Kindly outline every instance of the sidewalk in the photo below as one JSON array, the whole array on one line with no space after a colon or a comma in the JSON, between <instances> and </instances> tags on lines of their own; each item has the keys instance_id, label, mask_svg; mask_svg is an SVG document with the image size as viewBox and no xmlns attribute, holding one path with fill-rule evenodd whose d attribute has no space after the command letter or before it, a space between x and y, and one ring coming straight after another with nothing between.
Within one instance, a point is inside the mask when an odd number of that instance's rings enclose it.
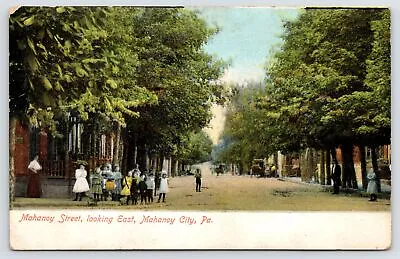
<instances>
[{"instance_id":1,"label":"sidewalk","mask_svg":"<svg viewBox=\"0 0 400 259\"><path fill-rule=\"evenodd\" d=\"M14 208L19 208L23 207L24 208L35 207L35 208L39 207L43 207L47 209L56 208L69 208L74 207L78 208L80 207L84 208L93 207L89 205L89 198L85 197L80 201L74 201L70 199L64 198L29 198L17 197L13 204ZM99 206L114 207L120 206L120 202L114 201L102 201L98 202Z\"/></svg>"},{"instance_id":2,"label":"sidewalk","mask_svg":"<svg viewBox=\"0 0 400 259\"><path fill-rule=\"evenodd\" d=\"M321 185L320 183L314 182L303 182L301 179L301 177L281 177L277 179L279 179L285 181L287 181L301 184L305 184L310 185L319 186L323 188L329 189L333 188L333 185ZM381 183L381 189L382 193L389 194L391 194L391 187L390 185L385 182L387 181L382 180ZM361 192L365 192L367 191L362 188L362 184L360 183L358 183L358 190L351 189L351 190ZM346 188L346 190L349 190L349 188Z\"/></svg>"}]
</instances>

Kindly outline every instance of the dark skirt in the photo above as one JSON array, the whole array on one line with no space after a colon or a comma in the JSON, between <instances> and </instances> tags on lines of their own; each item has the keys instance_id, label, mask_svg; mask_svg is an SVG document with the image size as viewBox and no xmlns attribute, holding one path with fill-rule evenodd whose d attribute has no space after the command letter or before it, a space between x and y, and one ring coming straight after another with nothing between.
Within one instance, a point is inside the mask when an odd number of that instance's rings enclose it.
<instances>
[{"instance_id":1,"label":"dark skirt","mask_svg":"<svg viewBox=\"0 0 400 259\"><path fill-rule=\"evenodd\" d=\"M41 194L40 177L40 175L36 173L31 173L28 181L27 194L28 198L40 198Z\"/></svg>"}]
</instances>

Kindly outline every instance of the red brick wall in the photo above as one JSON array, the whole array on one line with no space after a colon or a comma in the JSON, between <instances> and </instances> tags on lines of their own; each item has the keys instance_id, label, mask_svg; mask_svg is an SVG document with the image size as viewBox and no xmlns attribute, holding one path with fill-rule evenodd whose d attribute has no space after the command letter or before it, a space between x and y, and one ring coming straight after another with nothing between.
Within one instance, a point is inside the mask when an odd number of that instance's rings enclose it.
<instances>
[{"instance_id":1,"label":"red brick wall","mask_svg":"<svg viewBox=\"0 0 400 259\"><path fill-rule=\"evenodd\" d=\"M15 154L14 161L15 175L23 175L27 173L27 167L29 163L29 129L28 129L22 125L20 121L17 121L16 128L16 133Z\"/></svg>"},{"instance_id":2,"label":"red brick wall","mask_svg":"<svg viewBox=\"0 0 400 259\"><path fill-rule=\"evenodd\" d=\"M360 150L358 146L353 146L353 161L355 164L360 163L361 159L361 155ZM343 158L342 151L339 147L337 150L336 148L336 155L338 163L343 163Z\"/></svg>"}]
</instances>

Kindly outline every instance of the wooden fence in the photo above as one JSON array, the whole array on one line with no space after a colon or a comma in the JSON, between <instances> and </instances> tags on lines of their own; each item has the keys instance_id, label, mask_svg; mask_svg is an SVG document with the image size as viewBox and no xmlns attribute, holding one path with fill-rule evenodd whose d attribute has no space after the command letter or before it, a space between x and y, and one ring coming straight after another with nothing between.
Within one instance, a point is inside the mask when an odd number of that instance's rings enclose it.
<instances>
[{"instance_id":1,"label":"wooden fence","mask_svg":"<svg viewBox=\"0 0 400 259\"><path fill-rule=\"evenodd\" d=\"M59 161L51 160L46 160L41 162L42 170L41 174L49 178L60 178L67 179L74 178L75 173L74 173L78 166L76 161L70 160L68 166L68 172L66 171L66 167L65 160L57 160ZM106 163L111 163L111 158L107 157L103 158L93 158L89 159L88 164L85 169L90 173L96 166L100 166Z\"/></svg>"}]
</instances>

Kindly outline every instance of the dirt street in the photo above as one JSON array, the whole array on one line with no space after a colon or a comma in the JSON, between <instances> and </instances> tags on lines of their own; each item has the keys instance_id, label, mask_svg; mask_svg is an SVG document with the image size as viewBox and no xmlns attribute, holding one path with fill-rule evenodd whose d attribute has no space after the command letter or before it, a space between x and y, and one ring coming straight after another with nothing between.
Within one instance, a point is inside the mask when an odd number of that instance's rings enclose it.
<instances>
[{"instance_id":1,"label":"dirt street","mask_svg":"<svg viewBox=\"0 0 400 259\"><path fill-rule=\"evenodd\" d=\"M171 191L170 191L166 208L176 208L184 210L248 210L255 211L259 210L310 211L321 211L325 210L332 211L371 211L390 210L390 201L381 199L376 202L368 202L368 198L362 197L358 194L346 195L348 194L333 195L329 192L323 191L322 187L318 185L303 184L289 181L284 181L274 178L261 178L246 176L233 176L230 174L226 174L218 176L211 174L210 168L210 164L206 163L201 165L202 175L202 192L195 192L195 181L193 176L184 176L171 179L170 183Z\"/></svg>"},{"instance_id":2,"label":"dirt street","mask_svg":"<svg viewBox=\"0 0 400 259\"><path fill-rule=\"evenodd\" d=\"M166 197L166 203L156 203L158 197L154 197L154 203L146 205L127 205L121 206L116 202L100 202L96 208L115 209L165 210L215 210L219 211L234 210L263 211L276 210L287 211L389 211L391 208L389 199L380 199L376 202L369 202L367 197L361 197L360 193L333 195L325 190L319 185L314 185L273 178L261 178L246 176L235 176L228 174L217 176L211 174L209 162L200 165L202 172L202 185L201 192L195 192L195 176L182 176L169 179L169 192ZM78 208L87 207L87 201L75 202L65 199L47 199L41 198L37 199L17 198L15 208L39 207L44 208Z\"/></svg>"}]
</instances>

